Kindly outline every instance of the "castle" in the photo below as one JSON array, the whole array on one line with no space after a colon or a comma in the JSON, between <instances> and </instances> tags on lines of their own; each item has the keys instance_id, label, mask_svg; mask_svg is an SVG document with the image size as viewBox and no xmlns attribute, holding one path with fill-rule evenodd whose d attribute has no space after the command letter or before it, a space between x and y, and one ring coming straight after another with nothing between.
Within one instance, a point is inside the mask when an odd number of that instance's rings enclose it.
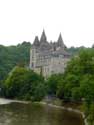
<instances>
[{"instance_id":1,"label":"castle","mask_svg":"<svg viewBox=\"0 0 94 125\"><path fill-rule=\"evenodd\" d=\"M67 65L67 63L70 59L70 54L66 51L66 47L63 41L61 34L60 34L58 39L57 42L50 42L50 44L47 40L47 38L45 34L45 31L43 30L40 40L39 41L38 36L36 36L34 41L32 45L32 47L30 51L30 69L31 69L38 73L44 75L42 76L47 77L51 75L52 74L64 73L64 71Z\"/></svg>"}]
</instances>

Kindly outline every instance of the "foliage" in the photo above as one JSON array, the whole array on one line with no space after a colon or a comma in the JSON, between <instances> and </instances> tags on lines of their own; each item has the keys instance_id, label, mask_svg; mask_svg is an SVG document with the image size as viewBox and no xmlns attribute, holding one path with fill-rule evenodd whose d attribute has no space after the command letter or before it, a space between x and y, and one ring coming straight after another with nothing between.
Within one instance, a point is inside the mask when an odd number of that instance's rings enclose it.
<instances>
[{"instance_id":1,"label":"foliage","mask_svg":"<svg viewBox=\"0 0 94 125\"><path fill-rule=\"evenodd\" d=\"M6 97L11 98L18 98L28 100L28 99L31 100L38 100L38 101L42 99L46 93L45 83L44 82L44 78L41 76L37 74L32 71L22 67L15 67L9 74L8 78L5 81L6 95L5 93Z\"/></svg>"},{"instance_id":2,"label":"foliage","mask_svg":"<svg viewBox=\"0 0 94 125\"><path fill-rule=\"evenodd\" d=\"M85 110L85 115L90 125L93 125L94 123L94 50L93 48L91 49L82 49L84 50L80 51L79 56L78 54L75 58L74 56L70 62L69 62L63 78L64 78L60 86L57 91L58 91L58 93L59 97L63 99L65 102L65 100L70 101L76 101L76 102L80 101L84 101L85 103L85 107L84 112Z\"/></svg>"},{"instance_id":3,"label":"foliage","mask_svg":"<svg viewBox=\"0 0 94 125\"><path fill-rule=\"evenodd\" d=\"M47 79L48 91L49 94L55 95L60 98L66 101L80 101L84 99L86 101L93 101L94 97L94 49L89 49L81 48L81 50L78 55L74 56L68 64L68 65L64 74L59 74L57 75L55 74L51 76Z\"/></svg>"},{"instance_id":4,"label":"foliage","mask_svg":"<svg viewBox=\"0 0 94 125\"><path fill-rule=\"evenodd\" d=\"M88 119L87 119L90 125L94 125L94 104L93 102L90 106L89 112Z\"/></svg>"},{"instance_id":5,"label":"foliage","mask_svg":"<svg viewBox=\"0 0 94 125\"><path fill-rule=\"evenodd\" d=\"M75 47L71 46L73 47L67 48L67 50L70 54L71 52L71 55L75 56L73 55L78 55L78 53L86 47L83 46L79 47Z\"/></svg>"},{"instance_id":6,"label":"foliage","mask_svg":"<svg viewBox=\"0 0 94 125\"><path fill-rule=\"evenodd\" d=\"M9 46L7 47L0 45L0 80L2 80L6 79L7 75L12 69L14 66L24 64L24 65L28 65L29 63L29 53L31 45L29 42L25 42L25 41L21 44L16 45L18 46Z\"/></svg>"},{"instance_id":7,"label":"foliage","mask_svg":"<svg viewBox=\"0 0 94 125\"><path fill-rule=\"evenodd\" d=\"M90 102L94 101L94 75L88 74L83 76L81 81L80 82L80 91L82 95L82 97L86 100L84 101Z\"/></svg>"},{"instance_id":8,"label":"foliage","mask_svg":"<svg viewBox=\"0 0 94 125\"><path fill-rule=\"evenodd\" d=\"M60 81L62 78L62 74L55 74L51 75L47 80L48 92L48 94L52 95L56 95L57 88L59 84L61 81Z\"/></svg>"},{"instance_id":9,"label":"foliage","mask_svg":"<svg viewBox=\"0 0 94 125\"><path fill-rule=\"evenodd\" d=\"M61 98L66 98L66 97L70 100L74 99L77 100L84 98L87 100L88 97L90 100L94 98L94 93L93 95L94 89L94 49L84 49L84 50L80 52L78 56L74 57L69 63L67 67L66 71L64 75L65 75L62 85L64 87L60 87L63 88L64 96ZM61 93L61 88L60 91Z\"/></svg>"}]
</instances>

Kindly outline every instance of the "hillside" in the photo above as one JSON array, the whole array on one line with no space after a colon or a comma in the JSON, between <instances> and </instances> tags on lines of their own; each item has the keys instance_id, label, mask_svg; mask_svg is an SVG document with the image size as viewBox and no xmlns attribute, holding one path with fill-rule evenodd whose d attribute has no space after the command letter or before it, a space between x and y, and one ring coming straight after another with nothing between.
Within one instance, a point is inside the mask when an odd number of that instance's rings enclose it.
<instances>
[{"instance_id":1,"label":"hillside","mask_svg":"<svg viewBox=\"0 0 94 125\"><path fill-rule=\"evenodd\" d=\"M29 42L24 42L21 44L16 45L18 46L11 46L5 47L7 46L0 45L0 80L4 79L7 75L10 70L15 66L18 65L22 65L24 64L28 66L29 64L29 56L31 45Z\"/></svg>"}]
</instances>

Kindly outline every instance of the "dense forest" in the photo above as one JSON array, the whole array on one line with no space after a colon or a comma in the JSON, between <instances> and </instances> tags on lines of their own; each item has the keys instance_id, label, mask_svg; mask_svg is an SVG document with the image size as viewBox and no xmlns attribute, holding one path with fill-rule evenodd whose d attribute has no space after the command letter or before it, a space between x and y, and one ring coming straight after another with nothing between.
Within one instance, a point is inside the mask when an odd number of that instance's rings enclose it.
<instances>
[{"instance_id":1,"label":"dense forest","mask_svg":"<svg viewBox=\"0 0 94 125\"><path fill-rule=\"evenodd\" d=\"M18 46L11 46L5 47L7 46L0 45L0 80L3 80L11 70L14 66L19 65L27 65L28 67L29 63L29 56L31 45L29 42L24 42L21 44L16 45Z\"/></svg>"}]
</instances>

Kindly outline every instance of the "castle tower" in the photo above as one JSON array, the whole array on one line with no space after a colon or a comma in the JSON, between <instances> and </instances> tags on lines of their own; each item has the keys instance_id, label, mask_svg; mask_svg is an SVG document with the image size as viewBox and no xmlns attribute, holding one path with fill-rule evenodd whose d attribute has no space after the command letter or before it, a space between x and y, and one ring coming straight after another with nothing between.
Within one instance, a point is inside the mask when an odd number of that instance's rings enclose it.
<instances>
[{"instance_id":1,"label":"castle tower","mask_svg":"<svg viewBox=\"0 0 94 125\"><path fill-rule=\"evenodd\" d=\"M45 34L45 31L43 30L40 40L40 43L48 41L47 40L47 38Z\"/></svg>"},{"instance_id":2,"label":"castle tower","mask_svg":"<svg viewBox=\"0 0 94 125\"><path fill-rule=\"evenodd\" d=\"M39 46L40 43L39 42L38 36L36 36L33 44L35 46Z\"/></svg>"},{"instance_id":3,"label":"castle tower","mask_svg":"<svg viewBox=\"0 0 94 125\"><path fill-rule=\"evenodd\" d=\"M40 48L38 48L42 51L49 51L51 49L51 45L47 42L47 38L45 34L45 31L43 30L40 40Z\"/></svg>"},{"instance_id":4,"label":"castle tower","mask_svg":"<svg viewBox=\"0 0 94 125\"><path fill-rule=\"evenodd\" d=\"M65 48L65 47L62 37L61 32L60 34L57 42L59 47Z\"/></svg>"},{"instance_id":5,"label":"castle tower","mask_svg":"<svg viewBox=\"0 0 94 125\"><path fill-rule=\"evenodd\" d=\"M33 43L32 48L30 50L30 68L33 69L36 65L36 52L40 44L39 41L38 36L36 36Z\"/></svg>"}]
</instances>

